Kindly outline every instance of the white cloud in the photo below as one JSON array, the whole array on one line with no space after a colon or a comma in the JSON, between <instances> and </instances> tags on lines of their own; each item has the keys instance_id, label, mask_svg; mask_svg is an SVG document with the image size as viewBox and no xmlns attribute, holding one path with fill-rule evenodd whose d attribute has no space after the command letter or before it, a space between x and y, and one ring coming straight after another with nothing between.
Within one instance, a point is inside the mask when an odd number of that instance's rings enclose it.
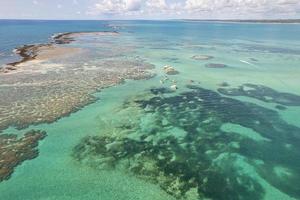
<instances>
[{"instance_id":1,"label":"white cloud","mask_svg":"<svg viewBox=\"0 0 300 200\"><path fill-rule=\"evenodd\" d=\"M125 6L126 6L124 1L122 0L102 0L97 3L91 8L90 9L89 14L93 15L104 14L117 14L123 12L121 11L125 11Z\"/></svg>"},{"instance_id":2,"label":"white cloud","mask_svg":"<svg viewBox=\"0 0 300 200\"><path fill-rule=\"evenodd\" d=\"M140 0L125 0L125 7L126 9L124 10L129 11L137 11L141 9L142 5L142 1Z\"/></svg>"},{"instance_id":3,"label":"white cloud","mask_svg":"<svg viewBox=\"0 0 300 200\"><path fill-rule=\"evenodd\" d=\"M57 8L60 9L63 7L61 4L57 4Z\"/></svg>"},{"instance_id":4,"label":"white cloud","mask_svg":"<svg viewBox=\"0 0 300 200\"><path fill-rule=\"evenodd\" d=\"M78 1L77 0L73 0L73 4L76 5L78 5Z\"/></svg>"},{"instance_id":5,"label":"white cloud","mask_svg":"<svg viewBox=\"0 0 300 200\"><path fill-rule=\"evenodd\" d=\"M146 3L147 7L151 8L152 9L160 9L157 11L161 10L165 10L169 7L168 6L165 0L148 0Z\"/></svg>"},{"instance_id":6,"label":"white cloud","mask_svg":"<svg viewBox=\"0 0 300 200\"><path fill-rule=\"evenodd\" d=\"M38 1L34 0L32 3L35 5L39 4L38 3Z\"/></svg>"},{"instance_id":7,"label":"white cloud","mask_svg":"<svg viewBox=\"0 0 300 200\"><path fill-rule=\"evenodd\" d=\"M139 12L142 12L143 1L141 0L101 0L92 7L90 7L87 13L89 15L126 15Z\"/></svg>"},{"instance_id":8,"label":"white cloud","mask_svg":"<svg viewBox=\"0 0 300 200\"><path fill-rule=\"evenodd\" d=\"M182 4L180 3L167 3L166 0L99 0L94 6L90 8L87 14L92 15L126 15L130 15L142 13L149 15L154 15L160 13L166 13L170 11L177 11L182 8Z\"/></svg>"},{"instance_id":9,"label":"white cloud","mask_svg":"<svg viewBox=\"0 0 300 200\"><path fill-rule=\"evenodd\" d=\"M129 15L134 16L143 13L143 16L147 15L150 16L160 15L173 17L180 16L188 16L198 18L216 18L220 17L225 18L245 18L253 16L264 16L273 12L273 15L288 14L288 13L299 14L300 6L300 0L171 0L107 0L98 0L94 6L90 7L87 14L92 15L111 15L122 16Z\"/></svg>"},{"instance_id":10,"label":"white cloud","mask_svg":"<svg viewBox=\"0 0 300 200\"><path fill-rule=\"evenodd\" d=\"M197 12L198 11L214 11L228 9L232 9L232 11L236 10L240 10L251 11L255 12L272 10L274 8L278 7L293 6L297 4L299 5L300 0L186 0L185 7L186 10Z\"/></svg>"}]
</instances>

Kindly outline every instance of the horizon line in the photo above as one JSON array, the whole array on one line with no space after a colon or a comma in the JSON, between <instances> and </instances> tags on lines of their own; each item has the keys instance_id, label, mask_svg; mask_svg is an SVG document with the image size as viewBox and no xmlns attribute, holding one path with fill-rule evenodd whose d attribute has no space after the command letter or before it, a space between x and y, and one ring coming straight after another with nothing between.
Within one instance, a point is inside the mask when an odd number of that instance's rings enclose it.
<instances>
[{"instance_id":1,"label":"horizon line","mask_svg":"<svg viewBox=\"0 0 300 200\"><path fill-rule=\"evenodd\" d=\"M284 25L293 24L299 25L300 23L300 18L296 18L298 19L0 19L0 21L30 21L35 22L33 21L39 22L54 21L52 22L67 21L71 22L80 21L92 21L107 22L111 21L112 22L116 21L115 22L119 21L128 22L132 21L149 22L153 21L154 22L183 22L198 23L196 22L203 23L226 23L231 24L229 23L236 24L280 24Z\"/></svg>"},{"instance_id":2,"label":"horizon line","mask_svg":"<svg viewBox=\"0 0 300 200\"><path fill-rule=\"evenodd\" d=\"M42 19L34 18L0 18L0 20L30 20L35 21L33 20L40 21L38 20L57 21L168 21L173 20L171 21L178 20L185 20L204 21L295 21L300 20L300 18L273 18L275 19L266 18L246 19L240 19L236 18L230 19L207 19L187 18L174 18L156 19L158 18L148 19L141 18L133 19L58 19L40 18Z\"/></svg>"}]
</instances>

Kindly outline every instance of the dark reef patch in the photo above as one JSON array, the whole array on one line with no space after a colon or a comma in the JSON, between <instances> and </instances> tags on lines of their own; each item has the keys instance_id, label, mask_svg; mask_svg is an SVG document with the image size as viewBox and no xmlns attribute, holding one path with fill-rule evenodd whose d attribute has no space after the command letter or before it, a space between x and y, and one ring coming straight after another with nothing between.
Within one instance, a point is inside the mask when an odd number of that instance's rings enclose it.
<instances>
[{"instance_id":1,"label":"dark reef patch","mask_svg":"<svg viewBox=\"0 0 300 200\"><path fill-rule=\"evenodd\" d=\"M174 93L174 90L169 89L171 88L159 87L161 88L151 88L150 91L152 94L157 95L161 94Z\"/></svg>"},{"instance_id":2,"label":"dark reef patch","mask_svg":"<svg viewBox=\"0 0 300 200\"><path fill-rule=\"evenodd\" d=\"M242 84L244 85L237 87L239 88L219 88L218 91L222 94L229 96L244 96L254 98L265 102L272 103L276 103L287 106L300 106L300 96L293 94L283 92L279 92L271 88L262 85L248 84Z\"/></svg>"},{"instance_id":3,"label":"dark reef patch","mask_svg":"<svg viewBox=\"0 0 300 200\"><path fill-rule=\"evenodd\" d=\"M53 35L53 39L54 43L59 44L68 44L76 40L70 35L74 34L70 32L68 33L64 33L58 34L54 36Z\"/></svg>"},{"instance_id":4,"label":"dark reef patch","mask_svg":"<svg viewBox=\"0 0 300 200\"><path fill-rule=\"evenodd\" d=\"M240 44L240 49L236 50L238 51L251 52L266 53L283 54L298 55L300 54L300 50L296 48L290 48L274 46L269 45L255 44L256 45L248 44Z\"/></svg>"},{"instance_id":5,"label":"dark reef patch","mask_svg":"<svg viewBox=\"0 0 300 200\"><path fill-rule=\"evenodd\" d=\"M16 167L21 164L26 160L30 160L35 158L38 156L38 152L37 145L38 147L38 142L46 137L46 132L33 130L24 134L24 136L20 138L17 137L17 135L9 134L0 134L0 181L8 180Z\"/></svg>"},{"instance_id":6,"label":"dark reef patch","mask_svg":"<svg viewBox=\"0 0 300 200\"><path fill-rule=\"evenodd\" d=\"M131 103L124 104L124 109L130 108L134 105L147 112L138 117L140 121L137 125L119 126L120 133L116 135L108 135L89 137L84 138L74 149L73 154L74 158L80 162L101 169L122 169L135 175L159 185L165 191L178 199L187 199L188 194L193 193L198 199L207 198L219 200L242 200L263 199L265 192L256 176L262 177L273 186L285 193L296 198L300 198L299 184L300 186L300 161L296 159L300 157L300 129L287 123L281 119L276 111L262 107L253 103L245 102L222 96L216 92L193 85L188 85L189 90L176 96L166 97L160 95L167 91L161 89L151 90L152 98L135 100ZM222 131L222 125L228 123L236 124L254 130L267 140L257 141L235 132L228 132ZM241 160L255 169L253 174L248 174L240 164ZM290 172L281 176L277 168Z\"/></svg>"},{"instance_id":7,"label":"dark reef patch","mask_svg":"<svg viewBox=\"0 0 300 200\"><path fill-rule=\"evenodd\" d=\"M258 62L258 59L254 58L249 58L249 60L254 62Z\"/></svg>"},{"instance_id":8,"label":"dark reef patch","mask_svg":"<svg viewBox=\"0 0 300 200\"><path fill-rule=\"evenodd\" d=\"M230 85L230 84L226 82L221 82L223 83L218 84L218 86L223 87L229 87Z\"/></svg>"},{"instance_id":9,"label":"dark reef patch","mask_svg":"<svg viewBox=\"0 0 300 200\"><path fill-rule=\"evenodd\" d=\"M229 67L225 64L217 63L209 63L205 65L205 67L210 68L225 68Z\"/></svg>"},{"instance_id":10,"label":"dark reef patch","mask_svg":"<svg viewBox=\"0 0 300 200\"><path fill-rule=\"evenodd\" d=\"M279 110L285 110L288 109L284 106L280 105L276 105L275 108Z\"/></svg>"}]
</instances>

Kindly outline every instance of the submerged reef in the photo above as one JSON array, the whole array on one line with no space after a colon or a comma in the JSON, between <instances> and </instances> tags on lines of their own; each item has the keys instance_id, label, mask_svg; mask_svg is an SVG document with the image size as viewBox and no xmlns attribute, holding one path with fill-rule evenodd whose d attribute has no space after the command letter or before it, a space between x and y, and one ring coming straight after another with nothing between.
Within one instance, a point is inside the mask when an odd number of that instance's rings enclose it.
<instances>
[{"instance_id":1,"label":"submerged reef","mask_svg":"<svg viewBox=\"0 0 300 200\"><path fill-rule=\"evenodd\" d=\"M0 134L0 181L8 180L16 167L21 164L26 160L30 160L35 158L38 156L38 152L37 145L38 147L38 142L46 137L46 133L42 131L37 130L27 131L21 138L16 135L12 134Z\"/></svg>"},{"instance_id":2,"label":"submerged reef","mask_svg":"<svg viewBox=\"0 0 300 200\"><path fill-rule=\"evenodd\" d=\"M19 129L26 127L31 124L46 123L50 123L80 109L86 105L95 102L97 99L93 94L105 88L123 83L127 79L145 79L155 76L150 70L154 68L153 64L148 63L141 59L124 55L133 51L133 47L127 44L120 47L121 43L117 33L113 32L89 32L85 33L70 33L54 37L56 42L59 41L64 44L33 45L24 47L30 59L13 66L7 66L15 69L6 71L6 73L0 72L0 132L9 126L13 126ZM75 42L71 44L67 43L68 38L72 38ZM68 52L67 56L64 52ZM3 70L7 70L6 66Z\"/></svg>"},{"instance_id":3,"label":"submerged reef","mask_svg":"<svg viewBox=\"0 0 300 200\"><path fill-rule=\"evenodd\" d=\"M102 135L86 137L74 148L73 157L82 164L101 170L123 170L136 176L159 185L166 192L178 199L199 199L206 198L220 200L243 200L264 199L265 189L261 183L262 178L275 188L295 198L300 198L300 192L298 186L300 182L300 161L294 159L300 157L300 128L291 125L282 120L277 112L252 103L242 101L222 96L214 91L205 89L195 85L189 85L186 92L178 94L162 88L151 89L148 95L141 95L127 101L119 112L113 114L115 123L104 123ZM249 135L236 131L226 131L222 129L224 124L238 125L256 132L261 137L254 138Z\"/></svg>"},{"instance_id":4,"label":"submerged reef","mask_svg":"<svg viewBox=\"0 0 300 200\"><path fill-rule=\"evenodd\" d=\"M254 62L258 62L258 59L254 58L249 58L249 60Z\"/></svg>"},{"instance_id":5,"label":"submerged reef","mask_svg":"<svg viewBox=\"0 0 300 200\"><path fill-rule=\"evenodd\" d=\"M287 107L280 105L276 105L275 108L279 110L286 110L287 108Z\"/></svg>"},{"instance_id":6,"label":"submerged reef","mask_svg":"<svg viewBox=\"0 0 300 200\"><path fill-rule=\"evenodd\" d=\"M191 57L192 59L197 60L210 60L214 58L213 56L207 55L195 55Z\"/></svg>"},{"instance_id":7,"label":"submerged reef","mask_svg":"<svg viewBox=\"0 0 300 200\"><path fill-rule=\"evenodd\" d=\"M225 82L221 82L223 83L218 84L218 86L223 87L229 87L230 86L229 83Z\"/></svg>"},{"instance_id":8,"label":"submerged reef","mask_svg":"<svg viewBox=\"0 0 300 200\"><path fill-rule=\"evenodd\" d=\"M244 84L240 86L237 88L219 88L218 91L222 94L229 96L244 96L254 98L265 102L272 103L276 103L287 106L300 106L300 96L294 94L283 92L279 92L271 88L261 85L250 84L248 83L249 84ZM285 109L282 107L277 107L280 109Z\"/></svg>"},{"instance_id":9,"label":"submerged reef","mask_svg":"<svg viewBox=\"0 0 300 200\"><path fill-rule=\"evenodd\" d=\"M205 65L205 67L210 68L225 68L229 67L225 64L217 63L209 63Z\"/></svg>"},{"instance_id":10,"label":"submerged reef","mask_svg":"<svg viewBox=\"0 0 300 200\"><path fill-rule=\"evenodd\" d=\"M263 53L280 54L300 55L300 50L296 48L282 47L274 46L270 45L258 44L249 44L242 43L238 44L234 44L239 46L239 48L235 51L242 52L254 52Z\"/></svg>"}]
</instances>

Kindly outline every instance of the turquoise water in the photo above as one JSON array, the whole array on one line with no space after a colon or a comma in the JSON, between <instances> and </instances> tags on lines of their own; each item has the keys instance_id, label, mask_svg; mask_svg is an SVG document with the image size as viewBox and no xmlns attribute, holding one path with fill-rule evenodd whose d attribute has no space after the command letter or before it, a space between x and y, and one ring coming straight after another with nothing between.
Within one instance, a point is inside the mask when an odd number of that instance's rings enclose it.
<instances>
[{"instance_id":1,"label":"turquoise water","mask_svg":"<svg viewBox=\"0 0 300 200\"><path fill-rule=\"evenodd\" d=\"M156 76L148 80L128 81L124 84L105 89L95 94L99 100L70 115L50 124L33 125L23 130L17 130L12 127L2 132L20 134L32 129L38 129L46 131L48 135L39 145L39 156L33 160L26 161L17 167L11 178L0 183L0 198L9 200L28 199L56 199L60 200L77 199L165 199L255 199L278 200L300 199L300 163L300 123L297 119L300 114L300 26L295 24L253 24L162 21L0 21L1 64L17 58L10 53L14 47L24 44L47 42L52 34L59 32L117 30L120 34L120 47L132 45L134 49L123 56L137 57L155 65ZM162 82L165 77L163 66L172 65L179 73ZM83 44L101 53L101 43ZM195 60L192 56L205 55L214 56L209 60ZM225 64L226 68L210 68L205 66L210 63ZM117 150L106 149L101 147L118 143ZM106 163L101 161L109 156L114 158L113 163ZM170 87L176 82L178 90L170 92ZM99 58L94 57L89 62L97 62Z\"/></svg>"}]
</instances>

